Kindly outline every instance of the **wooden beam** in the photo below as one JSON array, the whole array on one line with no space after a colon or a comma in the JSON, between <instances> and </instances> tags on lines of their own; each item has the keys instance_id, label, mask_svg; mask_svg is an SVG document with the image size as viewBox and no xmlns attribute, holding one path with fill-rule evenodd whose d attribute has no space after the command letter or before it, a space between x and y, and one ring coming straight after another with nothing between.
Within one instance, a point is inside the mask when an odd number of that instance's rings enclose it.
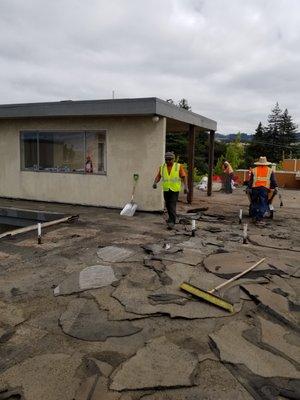
<instances>
[{"instance_id":1,"label":"wooden beam","mask_svg":"<svg viewBox=\"0 0 300 400\"><path fill-rule=\"evenodd\" d=\"M210 130L209 141L209 157L208 176L207 195L207 196L211 196L212 192L212 180L214 164L214 143L215 131Z\"/></svg>"},{"instance_id":2,"label":"wooden beam","mask_svg":"<svg viewBox=\"0 0 300 400\"><path fill-rule=\"evenodd\" d=\"M188 189L189 191L187 195L187 201L190 205L191 204L193 200L193 172L194 168L195 150L195 126L193 125L189 125L189 131L188 138L189 136L188 145Z\"/></svg>"},{"instance_id":3,"label":"wooden beam","mask_svg":"<svg viewBox=\"0 0 300 400\"><path fill-rule=\"evenodd\" d=\"M0 239L6 237L15 236L19 234L24 233L31 231L37 230L37 224L36 224L25 227L6 232L0 235ZM47 222L41 224L42 229L43 228L55 225L61 223L65 222L69 222L73 220L78 218L78 216L70 216L66 217L51 221Z\"/></svg>"}]
</instances>

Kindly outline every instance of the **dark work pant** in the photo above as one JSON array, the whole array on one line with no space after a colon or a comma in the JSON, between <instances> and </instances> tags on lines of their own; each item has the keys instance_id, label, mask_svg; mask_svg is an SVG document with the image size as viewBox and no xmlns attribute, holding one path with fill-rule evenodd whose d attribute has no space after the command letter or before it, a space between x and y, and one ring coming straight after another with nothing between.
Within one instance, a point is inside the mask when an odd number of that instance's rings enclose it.
<instances>
[{"instance_id":1,"label":"dark work pant","mask_svg":"<svg viewBox=\"0 0 300 400\"><path fill-rule=\"evenodd\" d=\"M176 207L179 195L179 192L174 192L170 190L168 191L164 191L164 199L165 201L168 214L168 222L171 223L176 223Z\"/></svg>"},{"instance_id":2,"label":"dark work pant","mask_svg":"<svg viewBox=\"0 0 300 400\"><path fill-rule=\"evenodd\" d=\"M225 174L225 180L224 185L225 193L231 193L233 192L231 184L231 180L233 179L233 173L229 173L231 174Z\"/></svg>"}]
</instances>

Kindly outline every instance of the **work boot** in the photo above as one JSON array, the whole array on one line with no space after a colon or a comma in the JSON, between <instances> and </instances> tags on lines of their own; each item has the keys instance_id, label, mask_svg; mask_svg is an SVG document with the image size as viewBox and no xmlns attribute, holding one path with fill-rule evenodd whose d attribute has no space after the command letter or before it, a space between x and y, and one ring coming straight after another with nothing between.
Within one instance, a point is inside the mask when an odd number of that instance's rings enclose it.
<instances>
[{"instance_id":1,"label":"work boot","mask_svg":"<svg viewBox=\"0 0 300 400\"><path fill-rule=\"evenodd\" d=\"M168 230L172 230L174 228L175 224L173 222L169 222L168 224L167 222L167 228Z\"/></svg>"}]
</instances>

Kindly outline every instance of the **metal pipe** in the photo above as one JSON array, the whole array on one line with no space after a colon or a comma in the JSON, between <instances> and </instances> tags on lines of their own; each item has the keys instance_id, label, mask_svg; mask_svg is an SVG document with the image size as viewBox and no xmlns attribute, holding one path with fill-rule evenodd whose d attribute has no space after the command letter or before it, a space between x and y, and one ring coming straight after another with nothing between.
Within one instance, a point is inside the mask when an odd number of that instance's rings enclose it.
<instances>
[{"instance_id":1,"label":"metal pipe","mask_svg":"<svg viewBox=\"0 0 300 400\"><path fill-rule=\"evenodd\" d=\"M37 225L38 237L38 244L41 244L42 243L41 238L42 233L41 233L42 231L41 224L40 221Z\"/></svg>"}]
</instances>

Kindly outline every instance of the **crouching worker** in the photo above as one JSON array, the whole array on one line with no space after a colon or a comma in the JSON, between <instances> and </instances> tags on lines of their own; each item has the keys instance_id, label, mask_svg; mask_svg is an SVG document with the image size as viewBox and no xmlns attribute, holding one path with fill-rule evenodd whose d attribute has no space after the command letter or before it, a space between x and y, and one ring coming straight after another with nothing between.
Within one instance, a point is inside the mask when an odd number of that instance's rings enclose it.
<instances>
[{"instance_id":1,"label":"crouching worker","mask_svg":"<svg viewBox=\"0 0 300 400\"><path fill-rule=\"evenodd\" d=\"M272 202L274 198L278 191L278 186L275 177L275 175L270 166L271 163L268 162L266 157L260 157L258 162L254 162L255 166L252 170L250 178L248 184L248 188L247 193L250 199L249 215L257 222L261 222L263 218L268 217L273 217L273 209Z\"/></svg>"},{"instance_id":2,"label":"crouching worker","mask_svg":"<svg viewBox=\"0 0 300 400\"><path fill-rule=\"evenodd\" d=\"M173 229L175 225L176 221L176 208L180 190L181 190L181 183L185 184L184 185L184 193L187 194L188 193L187 182L187 175L185 171L183 166L175 161L175 156L173 152L167 152L165 155L165 163L160 166L158 173L154 180L153 187L155 190L157 187L157 183L162 179L162 185L164 196L164 198L168 214L168 218L167 223L168 229Z\"/></svg>"}]
</instances>

